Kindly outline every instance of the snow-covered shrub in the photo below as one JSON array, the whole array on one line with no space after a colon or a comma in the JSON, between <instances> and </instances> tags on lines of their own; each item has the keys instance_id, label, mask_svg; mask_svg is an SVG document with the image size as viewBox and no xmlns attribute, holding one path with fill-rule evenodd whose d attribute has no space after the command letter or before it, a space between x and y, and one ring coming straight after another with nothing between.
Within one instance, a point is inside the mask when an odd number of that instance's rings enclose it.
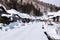
<instances>
[{"instance_id":1,"label":"snow-covered shrub","mask_svg":"<svg viewBox=\"0 0 60 40\"><path fill-rule=\"evenodd\" d=\"M60 35L60 27L57 27L56 29L56 33Z\"/></svg>"},{"instance_id":2,"label":"snow-covered shrub","mask_svg":"<svg viewBox=\"0 0 60 40\"><path fill-rule=\"evenodd\" d=\"M0 19L0 23L9 24L10 22L10 18L8 18L4 16L2 17L1 15Z\"/></svg>"}]
</instances>

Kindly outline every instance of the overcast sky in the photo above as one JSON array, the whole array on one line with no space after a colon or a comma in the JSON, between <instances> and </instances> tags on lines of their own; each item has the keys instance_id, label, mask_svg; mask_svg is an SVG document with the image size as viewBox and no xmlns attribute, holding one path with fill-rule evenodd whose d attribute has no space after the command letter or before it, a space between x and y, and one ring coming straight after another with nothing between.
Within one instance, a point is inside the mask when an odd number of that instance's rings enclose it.
<instances>
[{"instance_id":1,"label":"overcast sky","mask_svg":"<svg viewBox=\"0 0 60 40\"><path fill-rule=\"evenodd\" d=\"M60 7L60 0L39 0L41 1L49 3Z\"/></svg>"}]
</instances>

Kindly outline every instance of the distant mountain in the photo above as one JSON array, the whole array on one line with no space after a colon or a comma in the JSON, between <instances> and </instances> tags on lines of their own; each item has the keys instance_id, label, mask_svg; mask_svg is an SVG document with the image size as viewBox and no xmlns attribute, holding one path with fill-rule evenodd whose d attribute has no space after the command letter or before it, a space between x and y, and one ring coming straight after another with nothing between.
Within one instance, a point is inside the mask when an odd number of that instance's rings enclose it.
<instances>
[{"instance_id":1,"label":"distant mountain","mask_svg":"<svg viewBox=\"0 0 60 40\"><path fill-rule=\"evenodd\" d=\"M0 0L1 4L2 4L8 9L14 9L21 12L26 13L33 15L37 15L38 16L43 14L44 13L50 12L51 10L51 12L60 10L60 7L58 7L54 5L42 2L43 1L33 0Z\"/></svg>"},{"instance_id":2,"label":"distant mountain","mask_svg":"<svg viewBox=\"0 0 60 40\"><path fill-rule=\"evenodd\" d=\"M58 6L59 8L60 6L60 0L40 0L38 1L42 1L46 3L47 3Z\"/></svg>"}]
</instances>

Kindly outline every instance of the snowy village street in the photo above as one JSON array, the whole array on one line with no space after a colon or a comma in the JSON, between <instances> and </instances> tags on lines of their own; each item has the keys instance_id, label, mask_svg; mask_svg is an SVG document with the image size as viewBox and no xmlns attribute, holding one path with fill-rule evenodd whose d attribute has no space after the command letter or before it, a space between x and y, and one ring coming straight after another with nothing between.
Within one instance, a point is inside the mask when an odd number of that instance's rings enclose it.
<instances>
[{"instance_id":1,"label":"snowy village street","mask_svg":"<svg viewBox=\"0 0 60 40\"><path fill-rule=\"evenodd\" d=\"M60 40L60 0L55 1L57 0L0 0L0 40Z\"/></svg>"},{"instance_id":2,"label":"snowy village street","mask_svg":"<svg viewBox=\"0 0 60 40\"><path fill-rule=\"evenodd\" d=\"M9 31L3 32L5 31L0 31L0 39L3 40L48 40L47 36L45 35L42 29L42 23L41 22L37 23L34 22L32 25L31 23L27 25L28 24L24 24L27 26L22 26L21 28L17 28ZM36 26L36 24L37 24L37 25ZM3 35L4 35L4 36L3 37Z\"/></svg>"},{"instance_id":3,"label":"snowy village street","mask_svg":"<svg viewBox=\"0 0 60 40\"><path fill-rule=\"evenodd\" d=\"M12 14L10 15L3 14L2 16L5 16L9 18L10 16L12 16L13 14L18 14L20 17L22 17L22 18L30 18L30 19L35 19L34 22L29 22L29 23L23 23L22 20L20 22L17 20L17 22L11 22L9 25L6 25L6 27L4 27L2 23L0 23L0 27L2 27L2 29L0 29L0 38L1 40L56 40L56 39L60 39L60 34L58 32L56 32L56 28L60 26L60 24L58 24L54 22L51 22L52 25L50 25L50 22L47 21L47 22L43 21L47 19L46 16L38 17L35 18L36 17L30 16L31 15L25 14L24 13L22 14L22 13L17 12L16 10L12 9L7 11L7 12ZM12 18L11 20L13 20ZM36 19L38 19L37 21ZM42 22L41 20L43 20ZM47 32L45 33L45 32ZM40 20L39 19L40 19ZM46 34L47 33L47 34ZM58 34L57 34L58 33Z\"/></svg>"},{"instance_id":4,"label":"snowy village street","mask_svg":"<svg viewBox=\"0 0 60 40\"><path fill-rule=\"evenodd\" d=\"M49 40L48 35L49 35L50 38L51 38L51 40L54 40L54 39L60 39L60 36L55 33L55 28L56 28L57 24L54 24L55 26L51 26L50 27L47 25L47 23L45 24L45 22L34 22L32 23L31 21L30 23L25 23L24 25L23 23L19 23L17 21L18 25L16 24L15 25L17 25L17 26L14 26L15 28L14 29L10 29L8 28L8 31L5 31L4 30L2 31L0 30L0 38L1 40ZM47 32L48 35L44 34L44 32ZM44 29L41 28L44 27ZM14 24L14 23L13 23ZM54 38L55 37L55 38Z\"/></svg>"}]
</instances>

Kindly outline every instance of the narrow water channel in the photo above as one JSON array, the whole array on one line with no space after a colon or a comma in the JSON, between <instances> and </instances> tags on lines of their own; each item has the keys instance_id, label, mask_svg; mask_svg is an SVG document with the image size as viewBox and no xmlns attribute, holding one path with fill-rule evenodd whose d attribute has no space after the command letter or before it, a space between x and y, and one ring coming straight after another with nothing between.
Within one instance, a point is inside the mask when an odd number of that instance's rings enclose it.
<instances>
[{"instance_id":1,"label":"narrow water channel","mask_svg":"<svg viewBox=\"0 0 60 40\"><path fill-rule=\"evenodd\" d=\"M48 32L44 32L45 35L47 36L48 40L55 40L51 38L47 33Z\"/></svg>"}]
</instances>

